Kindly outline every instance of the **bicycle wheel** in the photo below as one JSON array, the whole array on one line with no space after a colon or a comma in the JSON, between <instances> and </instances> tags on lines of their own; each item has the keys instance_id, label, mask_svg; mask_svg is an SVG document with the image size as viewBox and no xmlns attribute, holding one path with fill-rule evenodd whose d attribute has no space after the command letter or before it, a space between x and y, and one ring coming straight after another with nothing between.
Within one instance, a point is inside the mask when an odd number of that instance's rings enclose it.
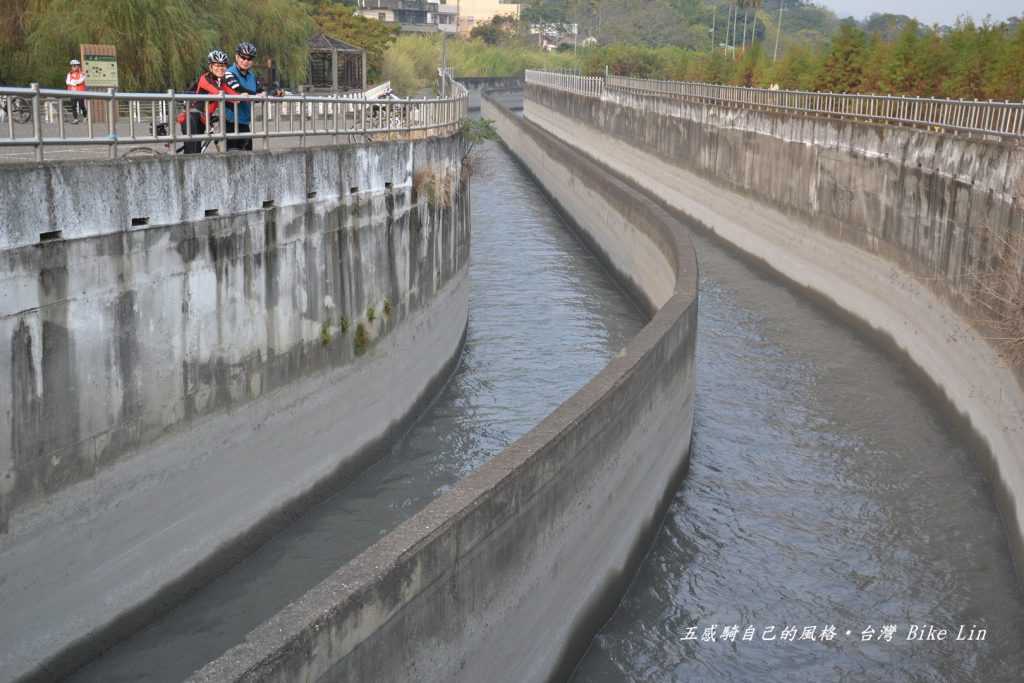
<instances>
[{"instance_id":1,"label":"bicycle wheel","mask_svg":"<svg viewBox=\"0 0 1024 683\"><path fill-rule=\"evenodd\" d=\"M23 98L19 97L9 97L9 106L13 120L18 123L25 123L30 120L32 113L31 106L29 102Z\"/></svg>"}]
</instances>

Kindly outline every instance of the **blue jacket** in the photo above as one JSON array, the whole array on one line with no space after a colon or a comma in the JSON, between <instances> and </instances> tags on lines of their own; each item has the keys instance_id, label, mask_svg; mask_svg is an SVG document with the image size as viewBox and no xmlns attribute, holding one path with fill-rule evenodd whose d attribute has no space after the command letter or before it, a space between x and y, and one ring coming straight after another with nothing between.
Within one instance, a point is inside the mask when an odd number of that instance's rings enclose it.
<instances>
[{"instance_id":1,"label":"blue jacket","mask_svg":"<svg viewBox=\"0 0 1024 683\"><path fill-rule=\"evenodd\" d=\"M225 73L225 80L228 86L237 92L243 92L254 95L263 92L263 88L252 68L244 76L237 64L232 64ZM226 116L228 121L233 123L236 105L238 113L238 123L247 125L251 123L251 114L252 106L250 102L243 101L235 105L228 102Z\"/></svg>"}]
</instances>

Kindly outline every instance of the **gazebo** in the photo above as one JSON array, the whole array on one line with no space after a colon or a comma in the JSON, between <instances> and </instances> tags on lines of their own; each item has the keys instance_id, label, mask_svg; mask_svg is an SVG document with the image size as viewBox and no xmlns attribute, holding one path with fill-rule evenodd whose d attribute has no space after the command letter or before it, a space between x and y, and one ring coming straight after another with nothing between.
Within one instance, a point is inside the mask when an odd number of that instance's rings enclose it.
<instances>
[{"instance_id":1,"label":"gazebo","mask_svg":"<svg viewBox=\"0 0 1024 683\"><path fill-rule=\"evenodd\" d=\"M366 51L323 33L317 33L309 41L310 52L309 61L309 82L304 89L309 92L323 94L334 94L366 90Z\"/></svg>"}]
</instances>

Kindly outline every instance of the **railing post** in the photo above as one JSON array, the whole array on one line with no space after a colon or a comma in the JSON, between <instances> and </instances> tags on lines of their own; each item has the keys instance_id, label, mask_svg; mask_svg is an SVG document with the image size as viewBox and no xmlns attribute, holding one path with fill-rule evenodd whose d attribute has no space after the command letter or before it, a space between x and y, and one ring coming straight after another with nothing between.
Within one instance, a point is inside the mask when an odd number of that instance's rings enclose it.
<instances>
[{"instance_id":1,"label":"railing post","mask_svg":"<svg viewBox=\"0 0 1024 683\"><path fill-rule=\"evenodd\" d=\"M108 137L110 141L109 148L109 158L116 159L118 151L117 146L116 117L115 95L116 89L111 87L107 89L108 101L107 100L108 132Z\"/></svg>"},{"instance_id":2,"label":"railing post","mask_svg":"<svg viewBox=\"0 0 1024 683\"><path fill-rule=\"evenodd\" d=\"M224 145L224 149L220 151L226 152L228 140L227 137L227 108L226 95L222 90L219 94L218 108L219 124L220 128L219 133Z\"/></svg>"},{"instance_id":3,"label":"railing post","mask_svg":"<svg viewBox=\"0 0 1024 683\"><path fill-rule=\"evenodd\" d=\"M300 91L300 101L299 105L300 113L300 147L306 147L306 136L305 113L307 101L307 97L304 91Z\"/></svg>"},{"instance_id":4,"label":"railing post","mask_svg":"<svg viewBox=\"0 0 1024 683\"><path fill-rule=\"evenodd\" d=\"M176 106L175 93L173 89L167 90L168 100L168 115L167 113L168 128L171 139L171 151L176 152L177 130L177 123L176 119L177 115Z\"/></svg>"},{"instance_id":5,"label":"railing post","mask_svg":"<svg viewBox=\"0 0 1024 683\"><path fill-rule=\"evenodd\" d=\"M32 99L32 108L33 136L35 143L35 158L37 162L43 161L44 157L41 129L40 112L41 105L39 92L40 88L38 82L33 82L30 86L33 92ZM12 99L8 98L8 106L12 108L11 100ZM10 110L9 115L14 114Z\"/></svg>"},{"instance_id":6,"label":"railing post","mask_svg":"<svg viewBox=\"0 0 1024 683\"><path fill-rule=\"evenodd\" d=\"M264 105L262 109L263 131L263 142L264 150L270 150L269 122L270 118L271 98L265 94Z\"/></svg>"}]
</instances>

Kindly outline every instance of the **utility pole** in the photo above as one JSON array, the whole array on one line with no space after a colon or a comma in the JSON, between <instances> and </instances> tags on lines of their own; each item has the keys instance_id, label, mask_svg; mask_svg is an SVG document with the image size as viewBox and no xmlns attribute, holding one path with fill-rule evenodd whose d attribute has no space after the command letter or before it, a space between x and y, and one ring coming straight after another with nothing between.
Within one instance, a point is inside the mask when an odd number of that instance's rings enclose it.
<instances>
[{"instance_id":1,"label":"utility pole","mask_svg":"<svg viewBox=\"0 0 1024 683\"><path fill-rule=\"evenodd\" d=\"M734 24L733 29L732 55L735 60L736 50L736 43L735 39L738 28L738 16L739 2L737 2L733 20Z\"/></svg>"},{"instance_id":2,"label":"utility pole","mask_svg":"<svg viewBox=\"0 0 1024 683\"><path fill-rule=\"evenodd\" d=\"M448 66L447 59L447 44L448 34L444 32L442 39L442 73L443 73L441 81L441 97L447 97L447 79L448 81L447 70Z\"/></svg>"},{"instance_id":3,"label":"utility pole","mask_svg":"<svg viewBox=\"0 0 1024 683\"><path fill-rule=\"evenodd\" d=\"M777 33L774 50L773 57L773 64L777 59L778 50L781 31L782 23L782 14L783 12L784 0L780 0L779 17L777 29Z\"/></svg>"},{"instance_id":4,"label":"utility pole","mask_svg":"<svg viewBox=\"0 0 1024 683\"><path fill-rule=\"evenodd\" d=\"M730 37L730 33L732 25L732 15L733 7L729 5L728 9L727 20L727 28L726 43L725 52L728 53L729 51L731 42Z\"/></svg>"},{"instance_id":5,"label":"utility pole","mask_svg":"<svg viewBox=\"0 0 1024 683\"><path fill-rule=\"evenodd\" d=\"M716 47L716 28L717 8L717 4L714 8L713 17L713 22L711 32L712 35L711 40L711 51L712 55Z\"/></svg>"}]
</instances>

